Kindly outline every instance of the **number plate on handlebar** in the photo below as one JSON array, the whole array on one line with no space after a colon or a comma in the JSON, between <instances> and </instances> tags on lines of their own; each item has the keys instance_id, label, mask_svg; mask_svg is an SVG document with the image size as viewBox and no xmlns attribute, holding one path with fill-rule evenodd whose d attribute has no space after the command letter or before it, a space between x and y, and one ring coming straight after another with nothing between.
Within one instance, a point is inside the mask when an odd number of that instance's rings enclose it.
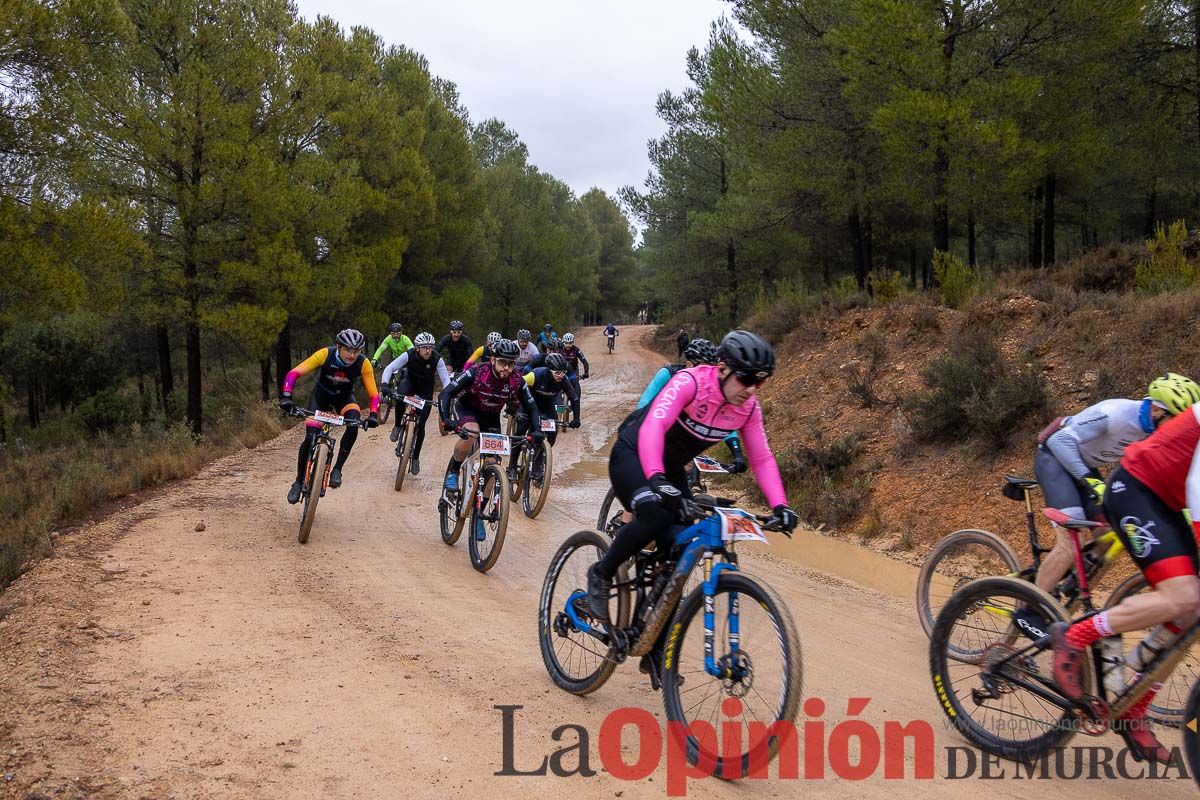
<instances>
[{"instance_id":1,"label":"number plate on handlebar","mask_svg":"<svg viewBox=\"0 0 1200 800\"><path fill-rule=\"evenodd\" d=\"M542 418L540 421L541 423L541 430L544 432L554 432L556 429L556 424L555 420Z\"/></svg>"},{"instance_id":2,"label":"number plate on handlebar","mask_svg":"<svg viewBox=\"0 0 1200 800\"><path fill-rule=\"evenodd\" d=\"M741 509L735 508L715 508L715 512L721 519L721 530L722 540L731 542L744 541L750 541L769 542L761 526L752 514Z\"/></svg>"},{"instance_id":3,"label":"number plate on handlebar","mask_svg":"<svg viewBox=\"0 0 1200 800\"><path fill-rule=\"evenodd\" d=\"M510 454L510 442L508 436L496 434L480 433L480 451L484 454L489 455L506 456Z\"/></svg>"},{"instance_id":4,"label":"number plate on handlebar","mask_svg":"<svg viewBox=\"0 0 1200 800\"><path fill-rule=\"evenodd\" d=\"M700 472L719 474L727 474L728 471L718 462L708 457L702 456L694 458L694 463Z\"/></svg>"},{"instance_id":5,"label":"number plate on handlebar","mask_svg":"<svg viewBox=\"0 0 1200 800\"><path fill-rule=\"evenodd\" d=\"M423 398L415 396L404 396L404 402L415 409L419 410L423 410L427 401Z\"/></svg>"},{"instance_id":6,"label":"number plate on handlebar","mask_svg":"<svg viewBox=\"0 0 1200 800\"><path fill-rule=\"evenodd\" d=\"M343 416L331 412L315 411L312 418L324 423L337 426L343 425L345 421Z\"/></svg>"}]
</instances>

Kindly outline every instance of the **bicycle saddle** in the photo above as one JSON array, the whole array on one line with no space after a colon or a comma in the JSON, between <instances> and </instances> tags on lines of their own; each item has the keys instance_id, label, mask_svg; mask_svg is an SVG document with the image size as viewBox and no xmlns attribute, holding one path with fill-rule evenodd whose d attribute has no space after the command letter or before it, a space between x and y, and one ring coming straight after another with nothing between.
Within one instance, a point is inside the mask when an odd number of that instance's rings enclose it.
<instances>
[{"instance_id":1,"label":"bicycle saddle","mask_svg":"<svg viewBox=\"0 0 1200 800\"><path fill-rule=\"evenodd\" d=\"M1005 475L1005 484L1002 490L1004 496L1016 501L1023 501L1027 490L1038 487L1038 481L1027 479L1012 475Z\"/></svg>"}]
</instances>

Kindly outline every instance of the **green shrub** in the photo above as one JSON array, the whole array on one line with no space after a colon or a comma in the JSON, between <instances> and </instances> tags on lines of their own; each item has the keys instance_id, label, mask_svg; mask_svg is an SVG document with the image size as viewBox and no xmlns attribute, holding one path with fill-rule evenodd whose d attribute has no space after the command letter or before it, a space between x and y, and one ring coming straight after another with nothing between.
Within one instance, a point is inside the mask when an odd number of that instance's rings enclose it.
<instances>
[{"instance_id":1,"label":"green shrub","mask_svg":"<svg viewBox=\"0 0 1200 800\"><path fill-rule=\"evenodd\" d=\"M1184 251L1188 237L1186 226L1180 219L1166 229L1161 225L1157 226L1154 240L1147 242L1148 256L1137 264L1134 282L1141 293L1153 294L1194 285L1200 275L1196 265L1189 261Z\"/></svg>"},{"instance_id":2,"label":"green shrub","mask_svg":"<svg viewBox=\"0 0 1200 800\"><path fill-rule=\"evenodd\" d=\"M979 274L977 270L966 265L962 260L950 253L936 250L933 257L933 272L946 304L953 308L960 308L970 296L979 281Z\"/></svg>"},{"instance_id":3,"label":"green shrub","mask_svg":"<svg viewBox=\"0 0 1200 800\"><path fill-rule=\"evenodd\" d=\"M879 267L870 273L869 278L875 301L881 305L886 305L903 294L906 288L905 280L900 272L883 267Z\"/></svg>"},{"instance_id":4,"label":"green shrub","mask_svg":"<svg viewBox=\"0 0 1200 800\"><path fill-rule=\"evenodd\" d=\"M993 447L1003 447L1015 432L1031 420L1041 421L1049 407L1043 378L1036 367L1019 367L1007 364L999 351L993 330L968 325L952 344L947 353L934 361L923 371L922 378L929 391L906 400L907 419L911 420L915 436L922 441L951 441L974 439Z\"/></svg>"},{"instance_id":5,"label":"green shrub","mask_svg":"<svg viewBox=\"0 0 1200 800\"><path fill-rule=\"evenodd\" d=\"M85 428L93 435L102 432L110 432L132 422L138 414L131 401L114 389L105 389L91 395L78 406L76 413Z\"/></svg>"}]
</instances>

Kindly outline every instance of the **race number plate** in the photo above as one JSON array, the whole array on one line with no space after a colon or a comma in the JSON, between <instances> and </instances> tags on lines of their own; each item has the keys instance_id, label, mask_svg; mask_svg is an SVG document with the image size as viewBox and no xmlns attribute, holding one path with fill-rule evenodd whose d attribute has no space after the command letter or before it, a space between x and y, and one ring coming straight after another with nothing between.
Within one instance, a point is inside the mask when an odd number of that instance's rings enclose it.
<instances>
[{"instance_id":1,"label":"race number plate","mask_svg":"<svg viewBox=\"0 0 1200 800\"><path fill-rule=\"evenodd\" d=\"M541 430L544 432L554 432L556 429L556 424L555 420L553 420L542 418L541 421Z\"/></svg>"},{"instance_id":2,"label":"race number plate","mask_svg":"<svg viewBox=\"0 0 1200 800\"><path fill-rule=\"evenodd\" d=\"M427 401L423 398L415 396L407 396L403 399L405 403L417 410L423 410Z\"/></svg>"},{"instance_id":3,"label":"race number plate","mask_svg":"<svg viewBox=\"0 0 1200 800\"><path fill-rule=\"evenodd\" d=\"M758 522L750 513L738 508L716 508L716 513L721 517L721 530L722 540L730 542L745 541L756 541L766 543L768 540Z\"/></svg>"},{"instance_id":4,"label":"race number plate","mask_svg":"<svg viewBox=\"0 0 1200 800\"><path fill-rule=\"evenodd\" d=\"M694 459L694 462L700 472L707 473L726 474L727 470L722 467L720 463L708 457L701 456Z\"/></svg>"},{"instance_id":5,"label":"race number plate","mask_svg":"<svg viewBox=\"0 0 1200 800\"><path fill-rule=\"evenodd\" d=\"M480 449L482 453L487 455L506 456L510 454L510 443L508 437L503 435L483 433L480 436Z\"/></svg>"},{"instance_id":6,"label":"race number plate","mask_svg":"<svg viewBox=\"0 0 1200 800\"><path fill-rule=\"evenodd\" d=\"M313 413L313 418L321 422L332 425L339 426L344 424L344 417L340 415L331 412L317 411Z\"/></svg>"}]
</instances>

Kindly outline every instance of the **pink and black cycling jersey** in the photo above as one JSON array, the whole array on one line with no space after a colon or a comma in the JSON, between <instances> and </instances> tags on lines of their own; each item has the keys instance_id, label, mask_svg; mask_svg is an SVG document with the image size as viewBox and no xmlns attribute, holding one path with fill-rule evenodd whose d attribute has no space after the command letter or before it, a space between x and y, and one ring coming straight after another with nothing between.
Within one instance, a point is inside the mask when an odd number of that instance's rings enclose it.
<instances>
[{"instance_id":1,"label":"pink and black cycling jersey","mask_svg":"<svg viewBox=\"0 0 1200 800\"><path fill-rule=\"evenodd\" d=\"M521 375L514 369L506 379L499 378L493 371L491 363L484 363L472 367L447 387L455 395L461 390L460 402L473 409L486 414L498 414L511 401L519 401L523 403L527 397L529 405L533 404L532 398Z\"/></svg>"},{"instance_id":2,"label":"pink and black cycling jersey","mask_svg":"<svg viewBox=\"0 0 1200 800\"><path fill-rule=\"evenodd\" d=\"M760 407L753 396L740 406L725 401L717 366L703 365L677 372L650 403L628 417L621 427L618 439L636 450L646 478L660 472L669 476L684 471L694 458L735 431L740 432L749 465L770 506L785 505L787 501L777 464L767 441Z\"/></svg>"}]
</instances>

